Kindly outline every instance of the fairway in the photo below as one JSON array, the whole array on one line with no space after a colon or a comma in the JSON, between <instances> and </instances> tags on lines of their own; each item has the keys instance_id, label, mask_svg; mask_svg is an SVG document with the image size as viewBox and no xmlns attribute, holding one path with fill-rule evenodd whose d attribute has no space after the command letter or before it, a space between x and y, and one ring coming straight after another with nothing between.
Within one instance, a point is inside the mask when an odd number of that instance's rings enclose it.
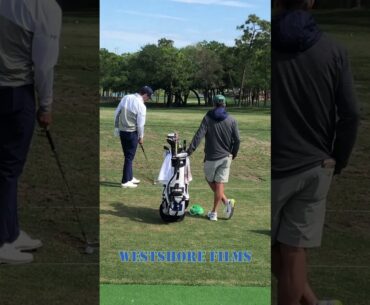
<instances>
[{"instance_id":1,"label":"fairway","mask_svg":"<svg viewBox=\"0 0 370 305\"><path fill-rule=\"evenodd\" d=\"M101 200L101 215L100 220L101 252L100 256L101 284L170 284L193 285L250 286L268 287L270 282L270 117L267 110L251 110L231 109L231 113L238 121L242 141L238 158L232 163L230 179L226 187L226 195L237 200L234 216L231 220L222 219L222 212L217 222L210 222L207 218L186 216L184 221L180 223L164 224L160 218L158 210L161 200L162 186L152 184L153 175L158 174L163 158L163 148L168 133L175 131L179 132L180 139L190 142L208 108L159 109L148 107L144 141L144 145L150 164L147 164L141 150L137 151L134 166L134 176L143 181L137 189L121 189L120 182L122 173L123 155L119 139L113 136L113 120L114 108L101 106L100 116ZM119 250L167 251L196 250L210 251L215 250L247 250L252 252L252 261L248 263L201 263L197 264L185 263L120 263ZM204 140L191 158L191 168L193 180L190 184L190 204L201 204L207 212L213 204L213 195L203 177Z\"/></svg>"}]
</instances>

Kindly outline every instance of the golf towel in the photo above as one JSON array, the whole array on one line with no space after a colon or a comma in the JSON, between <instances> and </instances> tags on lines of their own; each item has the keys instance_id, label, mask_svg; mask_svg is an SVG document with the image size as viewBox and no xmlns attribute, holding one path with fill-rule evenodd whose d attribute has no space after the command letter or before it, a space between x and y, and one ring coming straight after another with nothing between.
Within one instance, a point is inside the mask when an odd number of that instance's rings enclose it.
<instances>
[{"instance_id":1,"label":"golf towel","mask_svg":"<svg viewBox=\"0 0 370 305\"><path fill-rule=\"evenodd\" d=\"M165 152L165 157L160 170L158 178L158 183L163 184L167 184L173 175L173 169L171 165L171 161L172 155L170 152ZM190 160L187 156L186 161L185 172L184 183L187 184L191 182L192 181L192 177L190 167Z\"/></svg>"}]
</instances>

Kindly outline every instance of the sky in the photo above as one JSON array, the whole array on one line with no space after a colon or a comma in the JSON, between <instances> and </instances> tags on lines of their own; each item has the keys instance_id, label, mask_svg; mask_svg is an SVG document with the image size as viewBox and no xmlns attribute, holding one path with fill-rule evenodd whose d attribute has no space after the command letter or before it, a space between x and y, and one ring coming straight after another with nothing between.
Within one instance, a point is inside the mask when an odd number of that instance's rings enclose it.
<instances>
[{"instance_id":1,"label":"sky","mask_svg":"<svg viewBox=\"0 0 370 305\"><path fill-rule=\"evenodd\" d=\"M234 40L240 37L242 32L236 29L237 25L242 25L252 13L265 20L270 20L270 0L100 0L100 48L105 48L118 54L137 52L147 44L156 44L160 38L173 39L175 47L179 48L194 44L205 40L222 42L229 46L234 45Z\"/></svg>"}]
</instances>

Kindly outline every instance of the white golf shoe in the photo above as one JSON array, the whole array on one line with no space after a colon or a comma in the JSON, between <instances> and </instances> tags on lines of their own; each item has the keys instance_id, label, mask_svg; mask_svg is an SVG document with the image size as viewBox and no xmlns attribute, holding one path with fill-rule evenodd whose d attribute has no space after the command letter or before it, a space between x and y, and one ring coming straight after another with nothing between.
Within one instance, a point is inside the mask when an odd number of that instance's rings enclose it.
<instances>
[{"instance_id":1,"label":"white golf shoe","mask_svg":"<svg viewBox=\"0 0 370 305\"><path fill-rule=\"evenodd\" d=\"M24 253L19 250L14 248L13 244L5 243L0 247L0 264L22 264L31 263L33 260L33 255L30 253Z\"/></svg>"},{"instance_id":2,"label":"white golf shoe","mask_svg":"<svg viewBox=\"0 0 370 305\"><path fill-rule=\"evenodd\" d=\"M228 219L229 219L233 216L235 204L237 202L233 199L230 199L226 204L225 212L227 220Z\"/></svg>"},{"instance_id":3,"label":"white golf shoe","mask_svg":"<svg viewBox=\"0 0 370 305\"><path fill-rule=\"evenodd\" d=\"M217 213L215 212L210 212L212 211L208 212L208 216L209 220L213 221L217 221Z\"/></svg>"},{"instance_id":4,"label":"white golf shoe","mask_svg":"<svg viewBox=\"0 0 370 305\"><path fill-rule=\"evenodd\" d=\"M121 186L123 188L136 188L137 186L138 185L132 182L133 181L129 181L125 183L122 183Z\"/></svg>"},{"instance_id":5,"label":"white golf shoe","mask_svg":"<svg viewBox=\"0 0 370 305\"><path fill-rule=\"evenodd\" d=\"M140 182L140 180L139 180L134 177L133 177L131 181L129 181L135 184L139 184Z\"/></svg>"},{"instance_id":6,"label":"white golf shoe","mask_svg":"<svg viewBox=\"0 0 370 305\"><path fill-rule=\"evenodd\" d=\"M16 241L14 241L11 245L16 249L22 251L28 251L37 249L41 247L42 247L43 244L42 244L41 240L36 239L32 239L28 234L21 230L19 235Z\"/></svg>"}]
</instances>

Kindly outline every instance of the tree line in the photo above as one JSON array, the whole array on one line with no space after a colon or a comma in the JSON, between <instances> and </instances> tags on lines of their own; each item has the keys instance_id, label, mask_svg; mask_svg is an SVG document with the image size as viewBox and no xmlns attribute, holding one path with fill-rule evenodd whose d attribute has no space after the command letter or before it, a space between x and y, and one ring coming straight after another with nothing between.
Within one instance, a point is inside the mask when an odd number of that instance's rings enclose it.
<instances>
[{"instance_id":1,"label":"tree line","mask_svg":"<svg viewBox=\"0 0 370 305\"><path fill-rule=\"evenodd\" d=\"M319 0L321 1L316 1L315 6L315 7L319 9L340 8L347 8L345 9L354 8L369 8L370 6L370 0L335 0L337 1L329 0Z\"/></svg>"},{"instance_id":2,"label":"tree line","mask_svg":"<svg viewBox=\"0 0 370 305\"><path fill-rule=\"evenodd\" d=\"M213 96L217 94L223 94L230 97L237 106L256 106L268 104L270 88L270 53L271 27L270 22L261 19L255 15L249 15L245 23L237 27L241 34L235 41L234 46L227 46L223 43L215 41L205 41L182 48L176 48L173 41L162 37L156 44L147 44L138 52L119 55L104 49L100 49L100 84L102 96L121 95L130 92L134 92L145 83L151 86L155 90L163 92L163 103L169 107L174 105L179 106L186 105L190 94L198 99L198 104L211 105Z\"/></svg>"}]
</instances>

